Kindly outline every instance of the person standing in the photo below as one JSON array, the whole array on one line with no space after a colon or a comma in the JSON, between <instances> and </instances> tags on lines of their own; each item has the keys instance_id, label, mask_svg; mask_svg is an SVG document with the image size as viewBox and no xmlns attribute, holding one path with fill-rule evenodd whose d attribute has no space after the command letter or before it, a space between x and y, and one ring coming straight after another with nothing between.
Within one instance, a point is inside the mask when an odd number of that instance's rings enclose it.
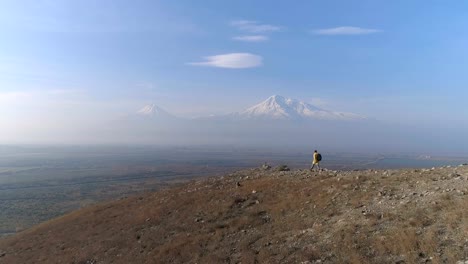
<instances>
[{"instance_id":1,"label":"person standing","mask_svg":"<svg viewBox=\"0 0 468 264\"><path fill-rule=\"evenodd\" d=\"M319 154L317 150L315 150L313 154L313 158L312 165L310 169L312 171L314 168L316 164L320 172L321 169L319 164L322 158L320 152Z\"/></svg>"}]
</instances>

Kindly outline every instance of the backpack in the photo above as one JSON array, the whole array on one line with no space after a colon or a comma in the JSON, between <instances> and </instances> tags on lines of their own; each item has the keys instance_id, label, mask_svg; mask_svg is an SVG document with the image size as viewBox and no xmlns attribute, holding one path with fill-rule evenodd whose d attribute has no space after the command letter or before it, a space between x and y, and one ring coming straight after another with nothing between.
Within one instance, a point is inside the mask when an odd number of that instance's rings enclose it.
<instances>
[{"instance_id":1,"label":"backpack","mask_svg":"<svg viewBox=\"0 0 468 264\"><path fill-rule=\"evenodd\" d=\"M320 153L317 153L316 158L317 161L321 161L322 159L322 157Z\"/></svg>"}]
</instances>

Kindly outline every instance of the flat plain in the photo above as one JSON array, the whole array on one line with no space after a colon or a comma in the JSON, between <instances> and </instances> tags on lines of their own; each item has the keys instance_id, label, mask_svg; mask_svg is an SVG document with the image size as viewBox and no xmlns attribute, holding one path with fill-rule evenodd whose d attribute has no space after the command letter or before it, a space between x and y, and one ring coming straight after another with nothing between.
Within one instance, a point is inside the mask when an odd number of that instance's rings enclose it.
<instances>
[{"instance_id":1,"label":"flat plain","mask_svg":"<svg viewBox=\"0 0 468 264\"><path fill-rule=\"evenodd\" d=\"M257 167L265 163L275 166L286 164L291 168L298 169L308 168L311 154L306 151L278 150L258 150L230 147L217 148L203 147L87 147L73 147L1 146L0 151L0 236L7 236L26 229L43 222L98 202L120 199L137 194L152 192L181 184L197 178L222 175L246 168ZM429 159L423 160L415 156L339 153L325 153L322 166L333 170L348 170L368 168L396 168L410 164L416 167L437 166L462 163L463 158L441 159Z\"/></svg>"}]
</instances>

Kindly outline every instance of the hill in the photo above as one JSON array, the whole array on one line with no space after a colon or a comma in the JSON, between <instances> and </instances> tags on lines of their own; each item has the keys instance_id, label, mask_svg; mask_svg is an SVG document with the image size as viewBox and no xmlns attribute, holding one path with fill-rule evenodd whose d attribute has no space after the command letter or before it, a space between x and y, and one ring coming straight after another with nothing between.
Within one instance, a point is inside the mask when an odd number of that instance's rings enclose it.
<instances>
[{"instance_id":1,"label":"hill","mask_svg":"<svg viewBox=\"0 0 468 264\"><path fill-rule=\"evenodd\" d=\"M317 174L304 170L282 171L260 168L241 171L221 177L198 180L166 190L123 199L86 208L45 223L0 241L0 263L456 263L468 258L468 199L468 166L426 169L339 171L323 171Z\"/></svg>"}]
</instances>

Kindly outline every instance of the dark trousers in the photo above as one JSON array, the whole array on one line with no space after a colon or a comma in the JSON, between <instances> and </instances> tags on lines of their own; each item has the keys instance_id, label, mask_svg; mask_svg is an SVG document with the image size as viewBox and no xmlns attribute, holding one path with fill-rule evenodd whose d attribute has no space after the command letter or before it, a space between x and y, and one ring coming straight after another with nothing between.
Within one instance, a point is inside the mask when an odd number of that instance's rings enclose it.
<instances>
[{"instance_id":1,"label":"dark trousers","mask_svg":"<svg viewBox=\"0 0 468 264\"><path fill-rule=\"evenodd\" d=\"M316 164L319 170L321 169L319 163L313 163L310 169L311 170L313 170L315 166Z\"/></svg>"}]
</instances>

